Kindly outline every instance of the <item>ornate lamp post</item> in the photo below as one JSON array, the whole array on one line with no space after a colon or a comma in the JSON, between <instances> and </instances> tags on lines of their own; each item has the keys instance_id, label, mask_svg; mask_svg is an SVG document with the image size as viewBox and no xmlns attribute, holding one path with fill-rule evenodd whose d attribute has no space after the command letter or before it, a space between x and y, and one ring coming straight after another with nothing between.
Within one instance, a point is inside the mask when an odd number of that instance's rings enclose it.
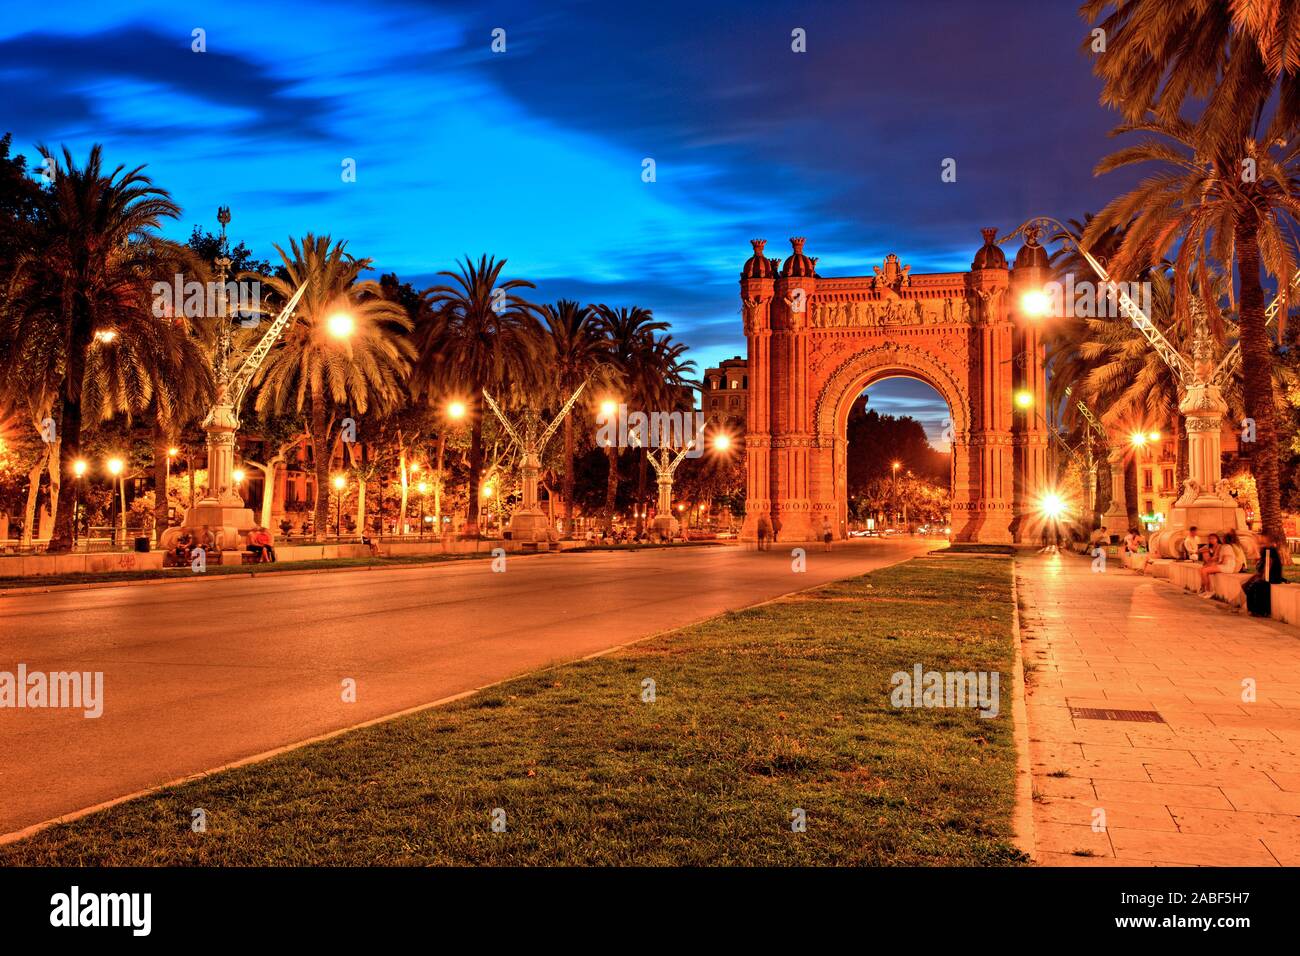
<instances>
[{"instance_id":1,"label":"ornate lamp post","mask_svg":"<svg viewBox=\"0 0 1300 956\"><path fill-rule=\"evenodd\" d=\"M541 456L546 446L587 385L585 380L572 394L552 421L544 427L538 413L530 408L526 409L518 422L511 422L485 388L482 394L486 403L496 416L511 439L520 448L522 480L522 501L510 518L511 540L530 542L549 541L551 528L549 520L538 504L538 490Z\"/></svg>"},{"instance_id":2,"label":"ornate lamp post","mask_svg":"<svg viewBox=\"0 0 1300 956\"><path fill-rule=\"evenodd\" d=\"M690 452L698 447L703 437L696 435L675 455L667 443L661 444L654 453L647 456L656 473L658 495L656 515L653 526L662 537L670 537L676 534L680 527L679 522L673 516L673 484L675 471ZM731 448L731 436L721 433L714 437L713 448L721 453ZM678 510L683 512L686 506L680 505Z\"/></svg>"},{"instance_id":3,"label":"ornate lamp post","mask_svg":"<svg viewBox=\"0 0 1300 956\"><path fill-rule=\"evenodd\" d=\"M1043 223L1057 227L1060 236L1079 251L1109 294L1113 296L1122 315L1138 329L1171 370L1182 394L1178 409L1185 417L1189 446L1189 475L1184 484L1184 493L1174 504L1166 527L1152 536L1150 549L1166 557L1175 557L1189 527L1195 526L1204 531L1235 532L1249 557L1257 552L1254 535L1247 526L1245 515L1223 485L1220 451L1222 421L1228 407L1222 396L1222 385L1232 375L1240 356L1239 346L1229 350L1216 367L1201 300L1194 295L1191 303L1194 320L1193 356L1189 359L1174 347L1098 261L1058 220L1040 216L1021 225L1008 239L1029 228L1041 231ZM1112 468L1112 504L1104 519L1108 533L1120 519L1115 512L1124 505L1122 447L1113 443L1109 455ZM1278 302L1269 307L1269 319L1276 314ZM1127 511L1125 507L1121 528L1127 527Z\"/></svg>"},{"instance_id":4,"label":"ornate lamp post","mask_svg":"<svg viewBox=\"0 0 1300 956\"><path fill-rule=\"evenodd\" d=\"M218 550L238 549L240 536L256 526L252 511L245 506L233 480L235 436L240 424L238 411L251 380L293 316L293 311L306 291L307 283L301 285L253 348L232 368L232 331L226 282L230 264L226 226L231 219L228 207L219 207L218 220L221 225L221 253L216 260L218 279L217 299L218 339L213 360L213 372L216 388L215 400L201 424L206 434L208 483L204 496L187 510L183 524L188 527L209 526ZM182 532L182 528L171 528L162 536L161 547L169 550Z\"/></svg>"}]
</instances>

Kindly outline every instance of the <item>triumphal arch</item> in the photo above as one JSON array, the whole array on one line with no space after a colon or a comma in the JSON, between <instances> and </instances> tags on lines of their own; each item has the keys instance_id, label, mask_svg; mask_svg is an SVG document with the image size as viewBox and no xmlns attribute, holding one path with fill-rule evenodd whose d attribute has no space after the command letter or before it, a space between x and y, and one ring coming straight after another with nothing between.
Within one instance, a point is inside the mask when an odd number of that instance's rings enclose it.
<instances>
[{"instance_id":1,"label":"triumphal arch","mask_svg":"<svg viewBox=\"0 0 1300 956\"><path fill-rule=\"evenodd\" d=\"M1045 378L1039 328L1017 305L1026 290L1041 289L1050 276L1046 253L1032 233L1010 267L992 229L987 229L969 272L915 274L892 253L868 275L833 277L819 275L816 258L805 255L803 238L791 238L792 254L783 260L764 256L765 240L752 240L753 252L740 277L749 377L746 435L747 502L743 536L753 540L765 515L785 542L820 538L826 518L838 538L847 530L846 428L850 407L862 390L880 379L902 375L928 382L946 401L951 412L953 540L1001 543L1037 540L1039 501L1048 484Z\"/></svg>"}]
</instances>

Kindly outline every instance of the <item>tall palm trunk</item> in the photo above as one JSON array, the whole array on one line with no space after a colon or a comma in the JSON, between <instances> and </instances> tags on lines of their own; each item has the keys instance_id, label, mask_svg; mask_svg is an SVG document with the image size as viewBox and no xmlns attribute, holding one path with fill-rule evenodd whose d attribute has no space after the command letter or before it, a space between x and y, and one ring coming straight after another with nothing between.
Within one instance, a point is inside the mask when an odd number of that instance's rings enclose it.
<instances>
[{"instance_id":1,"label":"tall palm trunk","mask_svg":"<svg viewBox=\"0 0 1300 956\"><path fill-rule=\"evenodd\" d=\"M310 428L315 476L314 531L316 539L320 540L325 536L328 526L330 449L328 444L327 425L323 398L313 395Z\"/></svg>"},{"instance_id":2,"label":"tall palm trunk","mask_svg":"<svg viewBox=\"0 0 1300 956\"><path fill-rule=\"evenodd\" d=\"M168 524L169 504L167 482L169 468L167 451L169 446L167 437L164 433L161 425L155 422L153 430L154 448L154 459L153 463L155 504L154 513L155 542L160 544L162 535Z\"/></svg>"},{"instance_id":3,"label":"tall palm trunk","mask_svg":"<svg viewBox=\"0 0 1300 956\"><path fill-rule=\"evenodd\" d=\"M1276 409L1272 384L1272 344L1266 329L1264 293L1260 277L1261 263L1257 232L1257 215L1252 211L1238 220L1234 236L1240 282L1239 314L1244 396L1247 416L1254 420L1256 441L1250 453L1252 473L1255 477L1263 530L1277 541L1285 541L1281 505Z\"/></svg>"},{"instance_id":4,"label":"tall palm trunk","mask_svg":"<svg viewBox=\"0 0 1300 956\"><path fill-rule=\"evenodd\" d=\"M73 508L76 481L60 481L56 499L56 519L52 537L47 550L51 553L63 553L71 551L75 534ZM79 397L75 400L65 396L60 403L59 434L61 438L61 458L65 461L75 461L80 455L82 411Z\"/></svg>"},{"instance_id":5,"label":"tall palm trunk","mask_svg":"<svg viewBox=\"0 0 1300 956\"><path fill-rule=\"evenodd\" d=\"M471 427L468 484L467 522L464 531L466 536L478 537L480 502L479 487L483 462L483 428L481 416L476 417Z\"/></svg>"},{"instance_id":6,"label":"tall palm trunk","mask_svg":"<svg viewBox=\"0 0 1300 956\"><path fill-rule=\"evenodd\" d=\"M605 508L605 519L606 527L612 527L619 479L618 468L618 449L611 443L606 449L609 467L608 471Z\"/></svg>"},{"instance_id":7,"label":"tall palm trunk","mask_svg":"<svg viewBox=\"0 0 1300 956\"><path fill-rule=\"evenodd\" d=\"M575 433L572 412L564 418L564 451L565 469L562 480L562 493L564 500L564 533L571 536L573 532L573 508L575 453Z\"/></svg>"}]
</instances>

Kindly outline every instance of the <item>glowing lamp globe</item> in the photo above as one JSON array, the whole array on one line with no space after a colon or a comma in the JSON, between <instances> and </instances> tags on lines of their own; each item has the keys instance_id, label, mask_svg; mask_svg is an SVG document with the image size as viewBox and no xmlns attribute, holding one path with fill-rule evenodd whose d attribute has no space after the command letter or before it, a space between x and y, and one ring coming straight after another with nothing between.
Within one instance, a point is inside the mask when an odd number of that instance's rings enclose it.
<instances>
[{"instance_id":1,"label":"glowing lamp globe","mask_svg":"<svg viewBox=\"0 0 1300 956\"><path fill-rule=\"evenodd\" d=\"M1020 303L1022 311L1025 315L1034 318L1041 318L1050 314L1052 307L1051 299L1046 293L1040 290L1031 290L1023 294Z\"/></svg>"},{"instance_id":2,"label":"glowing lamp globe","mask_svg":"<svg viewBox=\"0 0 1300 956\"><path fill-rule=\"evenodd\" d=\"M339 339L345 339L351 336L355 330L355 319L348 313L341 312L330 315L326 321L326 329L332 337Z\"/></svg>"}]
</instances>

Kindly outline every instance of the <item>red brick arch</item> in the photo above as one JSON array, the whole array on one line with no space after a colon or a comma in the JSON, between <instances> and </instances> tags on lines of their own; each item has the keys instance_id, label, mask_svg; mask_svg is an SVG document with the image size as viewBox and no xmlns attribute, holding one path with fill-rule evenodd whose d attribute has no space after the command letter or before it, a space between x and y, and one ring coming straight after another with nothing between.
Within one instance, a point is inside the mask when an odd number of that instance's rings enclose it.
<instances>
[{"instance_id":1,"label":"red brick arch","mask_svg":"<svg viewBox=\"0 0 1300 956\"><path fill-rule=\"evenodd\" d=\"M869 276L825 277L816 273L816 260L803 255L803 239L791 240L795 252L785 261L764 258L762 240L741 273L741 294L749 353L749 388L746 420L747 512L743 535L753 539L764 516L780 529L782 540L807 540L818 536L826 517L840 536L846 532L845 430L850 404L867 384L891 375L911 376L931 384L947 402L952 416L954 538L970 541L1010 541L1018 537L1020 520L1046 476L1047 429L1038 414L1016 410L1012 394L1022 388L1033 392L1036 411L1046 407L1038 329L1014 316L1009 303L1022 282L1040 286L1047 276L1039 255L1010 270L989 229L970 272L914 275L892 255Z\"/></svg>"}]
</instances>

